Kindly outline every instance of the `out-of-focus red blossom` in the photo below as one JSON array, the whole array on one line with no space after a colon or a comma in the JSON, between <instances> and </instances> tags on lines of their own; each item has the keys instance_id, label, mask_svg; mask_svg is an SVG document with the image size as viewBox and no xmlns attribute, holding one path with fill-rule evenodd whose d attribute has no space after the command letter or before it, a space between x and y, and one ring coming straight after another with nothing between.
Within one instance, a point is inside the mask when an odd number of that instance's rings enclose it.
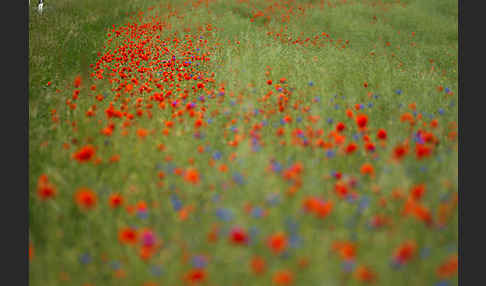
<instances>
[{"instance_id":1,"label":"out-of-focus red blossom","mask_svg":"<svg viewBox=\"0 0 486 286\"><path fill-rule=\"evenodd\" d=\"M29 261L31 261L34 257L35 253L34 251L34 247L32 243L29 243Z\"/></svg>"},{"instance_id":2,"label":"out-of-focus red blossom","mask_svg":"<svg viewBox=\"0 0 486 286\"><path fill-rule=\"evenodd\" d=\"M277 270L273 275L272 280L275 285L290 285L292 284L294 280L294 276L292 272L289 270Z\"/></svg>"},{"instance_id":3,"label":"out-of-focus red blossom","mask_svg":"<svg viewBox=\"0 0 486 286\"><path fill-rule=\"evenodd\" d=\"M55 197L57 193L57 190L55 186L51 183L50 183L48 178L46 174L42 174L39 178L38 180L37 189L37 194L40 199L44 201Z\"/></svg>"},{"instance_id":4,"label":"out-of-focus red blossom","mask_svg":"<svg viewBox=\"0 0 486 286\"><path fill-rule=\"evenodd\" d=\"M377 277L376 273L366 266L361 265L355 268L354 275L357 280L361 282L370 283L376 282L377 278Z\"/></svg>"},{"instance_id":5,"label":"out-of-focus red blossom","mask_svg":"<svg viewBox=\"0 0 486 286\"><path fill-rule=\"evenodd\" d=\"M86 210L90 210L95 208L97 203L97 196L95 192L89 188L83 187L81 187L76 191L75 196L75 200L77 204L81 209Z\"/></svg>"},{"instance_id":6,"label":"out-of-focus red blossom","mask_svg":"<svg viewBox=\"0 0 486 286\"><path fill-rule=\"evenodd\" d=\"M124 202L124 200L122 196L120 194L116 193L111 195L110 194L109 200L109 204L111 208L117 208L122 206Z\"/></svg>"},{"instance_id":7,"label":"out-of-focus red blossom","mask_svg":"<svg viewBox=\"0 0 486 286\"><path fill-rule=\"evenodd\" d=\"M346 125L342 122L338 122L336 126L336 131L338 132L342 132L344 129L345 131Z\"/></svg>"},{"instance_id":8,"label":"out-of-focus red blossom","mask_svg":"<svg viewBox=\"0 0 486 286\"><path fill-rule=\"evenodd\" d=\"M201 283L207 280L207 274L205 270L200 268L193 268L195 269L191 269L184 277L184 281L185 280L190 283Z\"/></svg>"},{"instance_id":9,"label":"out-of-focus red blossom","mask_svg":"<svg viewBox=\"0 0 486 286\"><path fill-rule=\"evenodd\" d=\"M78 74L75 78L73 83L75 88L79 88L82 82L80 74L79 76Z\"/></svg>"},{"instance_id":10,"label":"out-of-focus red blossom","mask_svg":"<svg viewBox=\"0 0 486 286\"><path fill-rule=\"evenodd\" d=\"M334 189L339 198L344 199L349 193L349 189L346 183L341 181L337 181L339 182L336 182Z\"/></svg>"},{"instance_id":11,"label":"out-of-focus red blossom","mask_svg":"<svg viewBox=\"0 0 486 286\"><path fill-rule=\"evenodd\" d=\"M279 254L285 250L287 250L286 249L288 245L288 239L286 235L282 232L278 232L270 236L267 241L267 244L274 254Z\"/></svg>"},{"instance_id":12,"label":"out-of-focus red blossom","mask_svg":"<svg viewBox=\"0 0 486 286\"><path fill-rule=\"evenodd\" d=\"M413 241L406 241L397 247L394 253L394 258L396 262L400 264L404 264L413 259L416 253L417 247L416 243Z\"/></svg>"},{"instance_id":13,"label":"out-of-focus red blossom","mask_svg":"<svg viewBox=\"0 0 486 286\"><path fill-rule=\"evenodd\" d=\"M432 148L424 144L416 144L415 147L416 156L418 160L431 156Z\"/></svg>"},{"instance_id":14,"label":"out-of-focus red blossom","mask_svg":"<svg viewBox=\"0 0 486 286\"><path fill-rule=\"evenodd\" d=\"M367 175L371 177L374 177L375 173L373 165L369 163L364 163L361 167L360 171L363 175Z\"/></svg>"},{"instance_id":15,"label":"out-of-focus red blossom","mask_svg":"<svg viewBox=\"0 0 486 286\"><path fill-rule=\"evenodd\" d=\"M303 207L305 211L312 213L317 217L320 218L324 218L328 216L332 210L333 206L333 202L331 201L327 201L325 202L315 197L307 197L303 202Z\"/></svg>"},{"instance_id":16,"label":"out-of-focus red blossom","mask_svg":"<svg viewBox=\"0 0 486 286\"><path fill-rule=\"evenodd\" d=\"M73 158L77 160L79 163L83 163L88 162L92 159L93 159L96 152L96 151L95 147L89 144L83 147L73 154Z\"/></svg>"},{"instance_id":17,"label":"out-of-focus red blossom","mask_svg":"<svg viewBox=\"0 0 486 286\"><path fill-rule=\"evenodd\" d=\"M259 275L263 274L266 270L266 265L265 261L262 257L258 256L253 256L250 262L251 269L255 275Z\"/></svg>"},{"instance_id":18,"label":"out-of-focus red blossom","mask_svg":"<svg viewBox=\"0 0 486 286\"><path fill-rule=\"evenodd\" d=\"M408 151L408 147L405 145L400 144L395 147L393 151L393 158L397 159L398 160L402 159L403 157L407 155Z\"/></svg>"},{"instance_id":19,"label":"out-of-focus red blossom","mask_svg":"<svg viewBox=\"0 0 486 286\"><path fill-rule=\"evenodd\" d=\"M125 227L125 228L120 229L118 234L118 238L120 242L120 243L125 244L133 245L137 243L138 239L138 232L134 229L129 227Z\"/></svg>"},{"instance_id":20,"label":"out-of-focus red blossom","mask_svg":"<svg viewBox=\"0 0 486 286\"><path fill-rule=\"evenodd\" d=\"M426 188L425 184L418 184L414 186L413 186L410 192L410 194L413 198L415 200L420 200L425 193L426 189Z\"/></svg>"},{"instance_id":21,"label":"out-of-focus red blossom","mask_svg":"<svg viewBox=\"0 0 486 286\"><path fill-rule=\"evenodd\" d=\"M362 129L366 128L368 121L368 116L365 114L359 114L361 115L357 115L355 119L356 121L357 126L361 129Z\"/></svg>"},{"instance_id":22,"label":"out-of-focus red blossom","mask_svg":"<svg viewBox=\"0 0 486 286\"><path fill-rule=\"evenodd\" d=\"M454 254L450 256L437 268L436 272L439 278L446 279L450 278L456 274L458 270L458 254Z\"/></svg>"},{"instance_id":23,"label":"out-of-focus red blossom","mask_svg":"<svg viewBox=\"0 0 486 286\"><path fill-rule=\"evenodd\" d=\"M189 182L193 184L195 184L199 183L200 179L200 176L198 171L197 170L193 168L190 168L186 170L184 178L187 182Z\"/></svg>"},{"instance_id":24,"label":"out-of-focus red blossom","mask_svg":"<svg viewBox=\"0 0 486 286\"><path fill-rule=\"evenodd\" d=\"M355 259L357 253L356 244L348 241L337 241L332 244L332 250L337 253L340 257L342 259L345 261L351 261Z\"/></svg>"},{"instance_id":25,"label":"out-of-focus red blossom","mask_svg":"<svg viewBox=\"0 0 486 286\"><path fill-rule=\"evenodd\" d=\"M358 146L356 143L352 142L348 144L345 149L345 153L347 154L351 154L355 152L357 150Z\"/></svg>"},{"instance_id":26,"label":"out-of-focus red blossom","mask_svg":"<svg viewBox=\"0 0 486 286\"><path fill-rule=\"evenodd\" d=\"M381 140L385 140L387 137L387 133L385 129L381 128L380 128L377 133L377 138Z\"/></svg>"},{"instance_id":27,"label":"out-of-focus red blossom","mask_svg":"<svg viewBox=\"0 0 486 286\"><path fill-rule=\"evenodd\" d=\"M231 230L229 240L230 238L230 242L237 245L246 245L248 242L249 237L248 236L247 232L243 229L238 227L236 227Z\"/></svg>"}]
</instances>

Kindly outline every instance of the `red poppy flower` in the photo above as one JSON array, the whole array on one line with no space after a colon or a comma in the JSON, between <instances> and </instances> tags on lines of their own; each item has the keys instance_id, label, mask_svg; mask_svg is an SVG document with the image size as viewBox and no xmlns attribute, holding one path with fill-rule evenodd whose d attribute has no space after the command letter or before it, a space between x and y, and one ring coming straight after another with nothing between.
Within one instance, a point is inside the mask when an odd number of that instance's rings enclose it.
<instances>
[{"instance_id":1,"label":"red poppy flower","mask_svg":"<svg viewBox=\"0 0 486 286\"><path fill-rule=\"evenodd\" d=\"M75 200L79 207L85 210L89 210L94 208L96 206L97 202L97 195L92 190L88 188L82 187L83 188L79 188L75 194Z\"/></svg>"},{"instance_id":2,"label":"red poppy flower","mask_svg":"<svg viewBox=\"0 0 486 286\"><path fill-rule=\"evenodd\" d=\"M455 254L449 257L438 267L436 272L439 277L439 278L446 279L451 277L457 273L458 267L458 256L459 255Z\"/></svg>"},{"instance_id":3,"label":"red poppy flower","mask_svg":"<svg viewBox=\"0 0 486 286\"><path fill-rule=\"evenodd\" d=\"M278 254L285 250L286 249L288 245L288 241L287 236L283 233L278 233L274 234L267 239L267 244L271 249L274 254Z\"/></svg>"},{"instance_id":4,"label":"red poppy flower","mask_svg":"<svg viewBox=\"0 0 486 286\"><path fill-rule=\"evenodd\" d=\"M116 193L117 194L114 194L110 195L109 199L109 203L110 207L115 208L117 208L123 205L124 200L122 196L121 195Z\"/></svg>"},{"instance_id":5,"label":"red poppy flower","mask_svg":"<svg viewBox=\"0 0 486 286\"><path fill-rule=\"evenodd\" d=\"M339 132L343 131L346 127L344 123L340 122L338 122L336 126L336 131Z\"/></svg>"},{"instance_id":6,"label":"red poppy flower","mask_svg":"<svg viewBox=\"0 0 486 286\"><path fill-rule=\"evenodd\" d=\"M280 270L275 272L272 278L274 284L279 285L289 285L293 283L294 277L291 271L287 270Z\"/></svg>"},{"instance_id":7,"label":"red poppy flower","mask_svg":"<svg viewBox=\"0 0 486 286\"><path fill-rule=\"evenodd\" d=\"M264 259L258 256L256 256L252 258L250 264L252 270L254 274L259 275L264 273L266 269L266 264Z\"/></svg>"},{"instance_id":8,"label":"red poppy flower","mask_svg":"<svg viewBox=\"0 0 486 286\"><path fill-rule=\"evenodd\" d=\"M57 193L57 190L55 186L49 182L47 175L43 174L39 177L37 188L37 193L40 199L44 201L55 197Z\"/></svg>"},{"instance_id":9,"label":"red poppy flower","mask_svg":"<svg viewBox=\"0 0 486 286\"><path fill-rule=\"evenodd\" d=\"M230 233L230 237L229 238L231 243L239 245L244 245L248 243L248 239L249 239L248 235L244 229L240 228L233 228Z\"/></svg>"},{"instance_id":10,"label":"red poppy flower","mask_svg":"<svg viewBox=\"0 0 486 286\"><path fill-rule=\"evenodd\" d=\"M119 241L123 244L127 244L134 245L138 240L138 234L136 230L129 227L124 228L120 229L118 236Z\"/></svg>"},{"instance_id":11,"label":"red poppy flower","mask_svg":"<svg viewBox=\"0 0 486 286\"><path fill-rule=\"evenodd\" d=\"M354 274L357 280L362 282L369 283L376 281L376 274L369 268L365 266L358 266L355 271Z\"/></svg>"},{"instance_id":12,"label":"red poppy flower","mask_svg":"<svg viewBox=\"0 0 486 286\"><path fill-rule=\"evenodd\" d=\"M86 145L73 154L73 158L77 160L80 163L82 163L90 161L94 156L96 151L94 146L90 145Z\"/></svg>"},{"instance_id":13,"label":"red poppy flower","mask_svg":"<svg viewBox=\"0 0 486 286\"><path fill-rule=\"evenodd\" d=\"M207 277L207 275L204 269L198 268L197 268L189 271L185 276L185 280L186 280L191 283L199 283L205 281Z\"/></svg>"},{"instance_id":14,"label":"red poppy flower","mask_svg":"<svg viewBox=\"0 0 486 286\"><path fill-rule=\"evenodd\" d=\"M381 128L380 128L377 133L377 138L381 140L385 140L387 138L387 134L386 130L385 130Z\"/></svg>"},{"instance_id":15,"label":"red poppy flower","mask_svg":"<svg viewBox=\"0 0 486 286\"><path fill-rule=\"evenodd\" d=\"M365 128L368 122L368 116L365 114L361 114L357 116L356 117L356 123L360 129L361 129Z\"/></svg>"},{"instance_id":16,"label":"red poppy flower","mask_svg":"<svg viewBox=\"0 0 486 286\"><path fill-rule=\"evenodd\" d=\"M411 241L407 241L403 243L395 250L395 252L394 256L397 261L397 262L402 264L407 262L412 259L415 255L417 246L415 242Z\"/></svg>"}]
</instances>

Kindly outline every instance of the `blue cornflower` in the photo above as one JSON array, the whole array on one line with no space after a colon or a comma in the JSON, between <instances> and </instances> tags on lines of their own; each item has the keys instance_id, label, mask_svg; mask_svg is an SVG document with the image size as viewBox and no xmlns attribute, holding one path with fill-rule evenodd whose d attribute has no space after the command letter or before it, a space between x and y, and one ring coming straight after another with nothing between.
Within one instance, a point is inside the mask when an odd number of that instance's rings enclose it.
<instances>
[{"instance_id":1,"label":"blue cornflower","mask_svg":"<svg viewBox=\"0 0 486 286\"><path fill-rule=\"evenodd\" d=\"M298 230L299 224L291 218L287 218L286 221L286 226L289 233L296 233Z\"/></svg>"},{"instance_id":2,"label":"blue cornflower","mask_svg":"<svg viewBox=\"0 0 486 286\"><path fill-rule=\"evenodd\" d=\"M331 149L330 148L327 152L326 150L326 155L328 158L332 158L335 157L335 151Z\"/></svg>"},{"instance_id":3,"label":"blue cornflower","mask_svg":"<svg viewBox=\"0 0 486 286\"><path fill-rule=\"evenodd\" d=\"M138 210L137 213L137 217L141 219L147 219L148 217L148 212L145 210Z\"/></svg>"},{"instance_id":4,"label":"blue cornflower","mask_svg":"<svg viewBox=\"0 0 486 286\"><path fill-rule=\"evenodd\" d=\"M311 80L308 84L310 86L314 86L314 84Z\"/></svg>"},{"instance_id":5,"label":"blue cornflower","mask_svg":"<svg viewBox=\"0 0 486 286\"><path fill-rule=\"evenodd\" d=\"M220 199L220 194L215 194L214 196L213 194L212 201L213 202L218 202Z\"/></svg>"},{"instance_id":6,"label":"blue cornflower","mask_svg":"<svg viewBox=\"0 0 486 286\"><path fill-rule=\"evenodd\" d=\"M264 212L263 208L259 207L256 207L252 209L251 214L253 217L258 218L262 217Z\"/></svg>"},{"instance_id":7,"label":"blue cornflower","mask_svg":"<svg viewBox=\"0 0 486 286\"><path fill-rule=\"evenodd\" d=\"M212 156L214 160L220 160L222 156L222 153L218 151L217 151L215 152L214 152L213 156Z\"/></svg>"},{"instance_id":8,"label":"blue cornflower","mask_svg":"<svg viewBox=\"0 0 486 286\"><path fill-rule=\"evenodd\" d=\"M256 241L255 240L256 238L259 233L260 232L258 228L254 226L251 226L249 229L248 233L249 233L250 242Z\"/></svg>"},{"instance_id":9,"label":"blue cornflower","mask_svg":"<svg viewBox=\"0 0 486 286\"><path fill-rule=\"evenodd\" d=\"M192 263L193 267L198 268L205 268L207 264L207 258L201 255L195 255L197 256L193 256Z\"/></svg>"},{"instance_id":10,"label":"blue cornflower","mask_svg":"<svg viewBox=\"0 0 486 286\"><path fill-rule=\"evenodd\" d=\"M152 275L157 276L163 275L162 274L163 270L162 267L161 267L157 265L154 265L152 266L150 272L151 270Z\"/></svg>"},{"instance_id":11,"label":"blue cornflower","mask_svg":"<svg viewBox=\"0 0 486 286\"><path fill-rule=\"evenodd\" d=\"M342 267L343 271L349 273L353 271L355 267L355 262L351 260L347 260L342 263Z\"/></svg>"},{"instance_id":12,"label":"blue cornflower","mask_svg":"<svg viewBox=\"0 0 486 286\"><path fill-rule=\"evenodd\" d=\"M424 259L430 256L430 251L431 251L430 247L423 247L420 252L420 256L423 260Z\"/></svg>"},{"instance_id":13,"label":"blue cornflower","mask_svg":"<svg viewBox=\"0 0 486 286\"><path fill-rule=\"evenodd\" d=\"M361 212L367 208L368 208L369 204L370 204L370 200L369 197L365 196L363 196L360 201L359 204L359 211Z\"/></svg>"},{"instance_id":14,"label":"blue cornflower","mask_svg":"<svg viewBox=\"0 0 486 286\"><path fill-rule=\"evenodd\" d=\"M445 113L444 109L440 108L438 111L440 115L443 115Z\"/></svg>"},{"instance_id":15,"label":"blue cornflower","mask_svg":"<svg viewBox=\"0 0 486 286\"><path fill-rule=\"evenodd\" d=\"M118 261L111 261L110 264L111 268L116 271L116 270L120 269L121 265L122 264Z\"/></svg>"},{"instance_id":16,"label":"blue cornflower","mask_svg":"<svg viewBox=\"0 0 486 286\"><path fill-rule=\"evenodd\" d=\"M291 234L289 240L289 246L292 248L296 248L300 246L301 242L301 238L296 234Z\"/></svg>"},{"instance_id":17,"label":"blue cornflower","mask_svg":"<svg viewBox=\"0 0 486 286\"><path fill-rule=\"evenodd\" d=\"M176 194L172 194L170 197L171 202L173 207L175 211L179 211L182 207L182 202L178 197Z\"/></svg>"},{"instance_id":18,"label":"blue cornflower","mask_svg":"<svg viewBox=\"0 0 486 286\"><path fill-rule=\"evenodd\" d=\"M220 219L227 222L232 220L233 218L233 214L231 210L224 208L218 208L216 211L216 216Z\"/></svg>"},{"instance_id":19,"label":"blue cornflower","mask_svg":"<svg viewBox=\"0 0 486 286\"><path fill-rule=\"evenodd\" d=\"M80 254L79 260L81 264L87 264L91 262L92 260L92 258L89 253L85 253L81 255Z\"/></svg>"},{"instance_id":20,"label":"blue cornflower","mask_svg":"<svg viewBox=\"0 0 486 286\"><path fill-rule=\"evenodd\" d=\"M233 176L233 181L240 185L244 184L244 178L241 174L237 173L234 173Z\"/></svg>"},{"instance_id":21,"label":"blue cornflower","mask_svg":"<svg viewBox=\"0 0 486 286\"><path fill-rule=\"evenodd\" d=\"M399 89L394 92L399 95L402 94L402 90Z\"/></svg>"},{"instance_id":22,"label":"blue cornflower","mask_svg":"<svg viewBox=\"0 0 486 286\"><path fill-rule=\"evenodd\" d=\"M443 280L438 282L434 285L437 286L449 286L450 284L447 280Z\"/></svg>"},{"instance_id":23,"label":"blue cornflower","mask_svg":"<svg viewBox=\"0 0 486 286\"><path fill-rule=\"evenodd\" d=\"M279 162L276 161L271 163L272 165L272 169L273 171L278 173L282 171L283 167Z\"/></svg>"}]
</instances>

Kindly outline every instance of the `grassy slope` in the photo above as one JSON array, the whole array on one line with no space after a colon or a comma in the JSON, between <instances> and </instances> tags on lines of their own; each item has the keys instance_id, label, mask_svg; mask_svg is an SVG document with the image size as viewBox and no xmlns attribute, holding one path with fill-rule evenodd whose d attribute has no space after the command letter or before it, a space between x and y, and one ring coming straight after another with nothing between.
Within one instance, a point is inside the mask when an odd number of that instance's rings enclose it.
<instances>
[{"instance_id":1,"label":"grassy slope","mask_svg":"<svg viewBox=\"0 0 486 286\"><path fill-rule=\"evenodd\" d=\"M251 24L246 16L253 10L233 1L219 1L212 5L211 12L200 10L185 11L192 22L210 23L225 28L216 34L223 41L240 40L240 47L224 48L214 56L216 82L225 82L229 91L249 93L254 89L261 92L266 88L264 70L266 66L272 67L272 78L286 77L301 98L310 103L314 96L329 97L333 94L345 95L336 99L342 109L311 107L324 118L341 118L344 106L368 101L362 85L365 80L370 84L369 89L382 97L373 110L373 123L395 131L390 146L401 140L397 119L400 103L406 105L416 101L418 111L437 115L438 109L448 105L452 98L437 95L435 88L440 84L457 92L457 9L455 1L400 1L405 7L389 0L385 11L367 4L338 5L334 8L307 10L306 17L294 19L287 28L294 36L302 32L308 37L326 31L335 39L350 40L350 46L343 51L332 48L301 48L271 40L260 22ZM50 80L61 90L90 63L95 61L104 41L105 29L129 20L126 13L145 9L158 1L94 1L48 1L45 15L31 14L29 34L29 108L30 180L31 190L35 190L36 178L46 171L64 192L51 209L41 207L32 195L30 224L31 236L38 249L38 259L32 267L32 285L57 285L60 268L71 274L73 280L83 280L83 272L96 273L95 264L83 271L77 269L77 257L82 249L102 249L112 254L120 250L110 241L95 242L86 238L108 239L123 221L118 217L97 218L93 212L90 226L85 225L71 202L73 186L88 185L96 189L123 190L134 184L143 191L132 199L158 200L160 195L154 194L153 167L164 158L153 149L154 140L130 146L119 143L113 147L122 157L120 167L101 170L68 162L65 153L59 152L60 145L72 138L70 133L51 129L49 112L52 108L63 109L64 97L45 87L45 83ZM236 151L245 160L230 171L240 171L252 180L224 199L228 202L237 202L235 210L243 200L262 201L262 194L253 190L271 191L283 187L277 179L259 180L271 154L276 154L284 161L291 157L308 163L316 155L311 151L280 150L277 146L266 146L261 156L251 156L248 148L243 146ZM441 188L441 179L448 177L457 184L457 153L447 153L441 162L431 162L425 175L415 170L407 173L397 167L390 173L380 172L376 182L386 190L399 182L406 187L416 180L427 180L431 190ZM305 173L303 193L310 193L322 183L314 179L331 170L353 171L363 162L362 158L336 158L332 165L319 161ZM326 269L313 268L299 278L303 286L321 276L325 285L334 285L339 266L328 263L324 248L314 262ZM369 237L363 248L373 249L363 259L369 261L383 277L383 285L388 285L387 266L373 261L373 257L388 257L388 248L378 244L385 242L394 245L401 239L387 242L384 236ZM172 138L164 141L178 165L195 155L193 142ZM172 225L172 233L187 234L191 226L178 226L170 220L170 212L162 210L163 221L151 218L150 223L160 231L169 234L163 225ZM207 137L215 150L221 150L228 154L232 151L219 140L220 134L217 128L208 130ZM434 280L434 269L419 269L420 273L410 285ZM269 219L275 223L260 223L270 231L279 228L285 213L277 212ZM188 202L202 204L211 197L195 188L193 195L187 197ZM305 235L327 246L331 239L304 228ZM200 248L222 258L227 248L209 248L201 243ZM201 216L201 222L191 222L194 228L210 225L214 218ZM445 241L458 241L453 226L443 234ZM80 125L79 138L94 133L88 125ZM447 121L457 121L457 110L451 107L446 113ZM141 273L137 283L149 274L142 263L134 263ZM258 103L249 96L244 105L232 107L235 111ZM346 215L350 210L343 205L334 218L336 224L340 224L339 214ZM418 237L425 231L420 227L409 227L411 236ZM155 129L158 122L142 121L141 126ZM222 177L206 171L206 179L220 181ZM179 265L166 265L166 273L181 270ZM199 156L201 169L211 154ZM221 264L218 280L222 281L227 273ZM109 285L106 278L98 278L96 285ZM421 239L432 244L436 238L424 235ZM438 73L429 73L431 58ZM243 252L229 259L237 263L239 256L246 257ZM236 221L245 225L247 220L239 215ZM113 142L121 142L122 137L117 135L112 138ZM409 162L408 167L419 168L419 163ZM271 22L270 27L279 30L280 24ZM302 251L311 255L315 249L307 248ZM95 138L95 142L102 145L104 138ZM89 102L80 102L80 108L89 106ZM49 142L48 147L39 147L44 140ZM435 260L439 262L441 255L437 249ZM296 205L289 202L288 209L296 209ZM372 25L371 20L376 14L378 21ZM402 89L402 95L395 95L396 89ZM348 235L345 231L332 238ZM115 224L105 226L105 219ZM136 142L134 136L124 140ZM63 237L58 237L61 224ZM393 47L384 47L388 40ZM320 126L327 128L324 119ZM310 80L315 87L307 87ZM63 268L57 257L62 257ZM177 282L180 277L169 277ZM263 285L257 279L254 285ZM396 68L401 61L404 67Z\"/></svg>"}]
</instances>

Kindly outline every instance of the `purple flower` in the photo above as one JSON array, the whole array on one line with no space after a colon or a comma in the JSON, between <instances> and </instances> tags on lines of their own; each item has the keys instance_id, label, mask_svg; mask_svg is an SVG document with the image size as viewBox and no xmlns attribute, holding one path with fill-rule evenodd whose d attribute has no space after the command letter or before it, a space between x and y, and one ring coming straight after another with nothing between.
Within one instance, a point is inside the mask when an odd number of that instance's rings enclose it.
<instances>
[{"instance_id":1,"label":"purple flower","mask_svg":"<svg viewBox=\"0 0 486 286\"><path fill-rule=\"evenodd\" d=\"M144 231L142 234L141 239L143 246L145 246L150 247L154 245L156 241L155 236L152 231Z\"/></svg>"}]
</instances>

